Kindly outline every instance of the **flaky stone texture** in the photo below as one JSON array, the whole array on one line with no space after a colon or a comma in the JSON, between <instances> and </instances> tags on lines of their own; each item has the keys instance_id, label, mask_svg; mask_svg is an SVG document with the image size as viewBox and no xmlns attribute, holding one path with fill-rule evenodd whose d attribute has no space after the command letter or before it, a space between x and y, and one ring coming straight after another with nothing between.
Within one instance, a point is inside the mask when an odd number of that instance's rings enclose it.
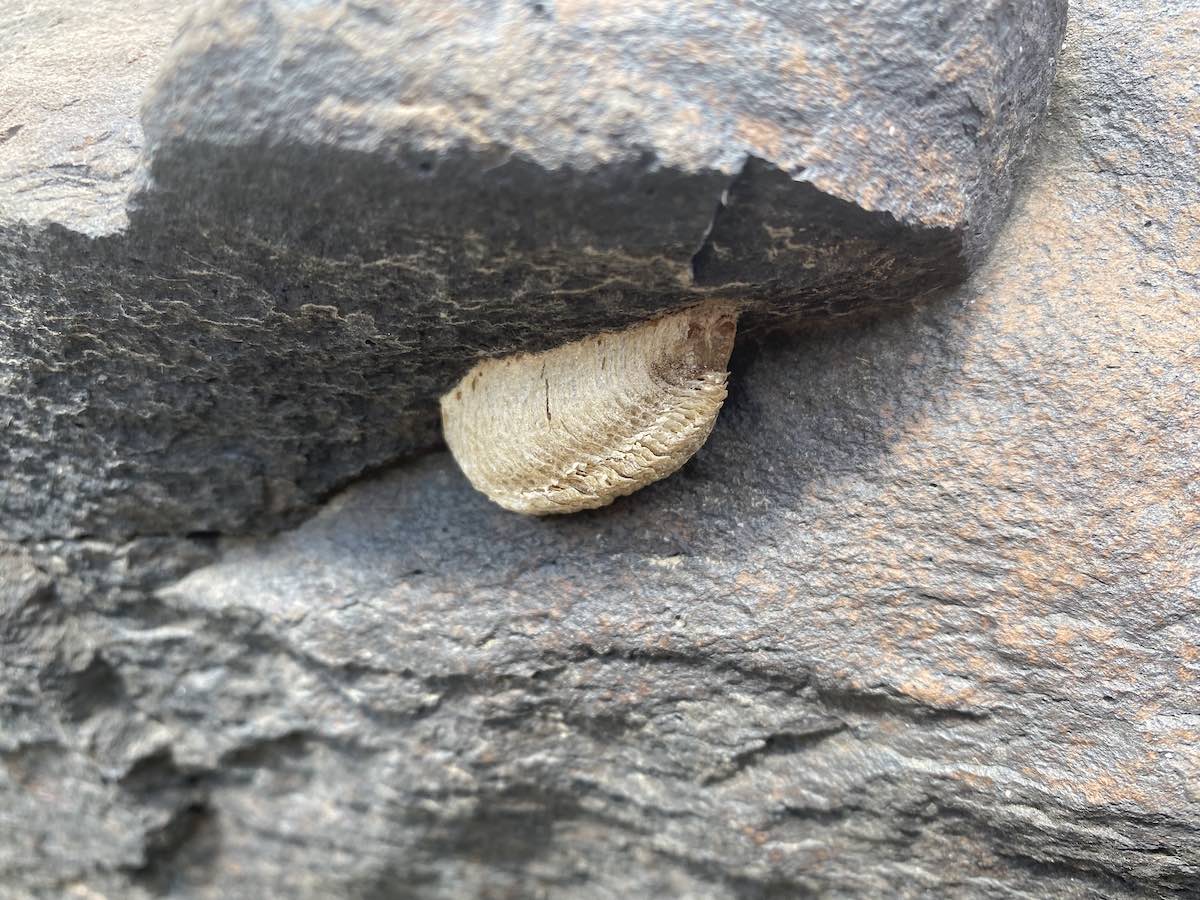
<instances>
[{"instance_id":1,"label":"flaky stone texture","mask_svg":"<svg viewBox=\"0 0 1200 900\"><path fill-rule=\"evenodd\" d=\"M539 520L512 516L472 490L443 452L341 492L304 526L265 542L213 538L30 542L0 559L0 896L359 897L789 897L1194 898L1200 873L1200 540L1200 197L1195 72L1200 69L1200 16L1189 1L1075 3L1049 124L996 250L970 283L910 313L856 327L744 343L731 360L730 396L707 445L675 476L597 512Z\"/></svg>"},{"instance_id":2,"label":"flaky stone texture","mask_svg":"<svg viewBox=\"0 0 1200 900\"><path fill-rule=\"evenodd\" d=\"M726 395L727 366L736 331L737 309L731 305L716 302L621 331L604 333L537 354L520 354L479 364L441 399L443 433L451 453L473 485L508 510L536 515L559 514L602 507L678 470L707 440Z\"/></svg>"},{"instance_id":3,"label":"flaky stone texture","mask_svg":"<svg viewBox=\"0 0 1200 900\"><path fill-rule=\"evenodd\" d=\"M22 221L46 227L54 223L92 237L119 231L129 225L126 209L144 143L138 112L139 99L159 71L168 47L189 6L176 0L89 0L85 3L6 2L0 13L0 228ZM0 255L0 271L9 270L14 261Z\"/></svg>"},{"instance_id":4,"label":"flaky stone texture","mask_svg":"<svg viewBox=\"0 0 1200 900\"><path fill-rule=\"evenodd\" d=\"M13 538L265 531L293 521L349 478L437 445L437 399L480 358L543 349L718 297L755 298L758 317L827 318L896 305L962 279L992 238L1009 200L1012 174L1047 98L1064 23L1064 0L887 0L848 11L844 2L589 3L209 0L200 4L121 0L69 5L48 0L1 19L0 126L0 496L0 534Z\"/></svg>"},{"instance_id":5,"label":"flaky stone texture","mask_svg":"<svg viewBox=\"0 0 1200 900\"><path fill-rule=\"evenodd\" d=\"M157 147L179 140L244 145L258 139L394 155L424 151L431 159L450 148L495 146L546 171L624 168L649 154L674 179L710 173L733 178L752 158L827 195L916 227L946 229L940 239L978 254L995 228L1013 161L1024 153L1029 123L1041 110L1048 64L1061 33L1064 3L1053 0L986 0L974 3L884 0L852 9L834 2L702 3L525 2L521 0L411 0L401 8L390 2L288 5L249 0L217 0L201 5L173 50L146 116L148 139ZM689 258L661 260L687 283ZM635 229L658 219L627 221Z\"/></svg>"}]
</instances>

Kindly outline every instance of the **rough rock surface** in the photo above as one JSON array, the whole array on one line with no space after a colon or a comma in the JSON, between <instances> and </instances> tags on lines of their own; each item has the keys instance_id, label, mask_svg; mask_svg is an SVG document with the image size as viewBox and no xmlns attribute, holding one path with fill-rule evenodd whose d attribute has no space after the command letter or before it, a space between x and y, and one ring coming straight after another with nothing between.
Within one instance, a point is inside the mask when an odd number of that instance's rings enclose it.
<instances>
[{"instance_id":1,"label":"rough rock surface","mask_svg":"<svg viewBox=\"0 0 1200 900\"><path fill-rule=\"evenodd\" d=\"M278 528L353 476L436 444L436 399L481 355L545 347L723 292L793 317L826 317L899 302L961 279L991 239L1009 200L1012 174L1047 98L1064 19L1064 0L890 0L847 13L843 2L674 4L467 2L272 3L265 0L211 0L194 9L177 41L164 49L181 15L177 4L108 0L95 7L0 17L0 117L0 419L8 430L0 455L0 534L15 538L87 534L101 537ZM158 71L139 118L141 88Z\"/></svg>"},{"instance_id":2,"label":"rough rock surface","mask_svg":"<svg viewBox=\"0 0 1200 900\"><path fill-rule=\"evenodd\" d=\"M855 327L748 343L735 354L730 396L709 443L679 474L604 510L543 522L510 516L470 489L442 452L343 491L303 526L270 540L171 539L31 541L0 554L0 896L391 897L1200 897L1200 260L1199 14L1188 0L1076 2L1048 121L996 249L968 284L910 313Z\"/></svg>"}]
</instances>

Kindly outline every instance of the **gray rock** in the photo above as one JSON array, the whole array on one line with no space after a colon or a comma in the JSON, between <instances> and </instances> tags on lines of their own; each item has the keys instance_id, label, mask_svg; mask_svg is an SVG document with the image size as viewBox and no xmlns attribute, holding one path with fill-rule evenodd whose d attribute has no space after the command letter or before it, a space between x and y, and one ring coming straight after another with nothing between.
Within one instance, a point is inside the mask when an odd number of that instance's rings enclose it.
<instances>
[{"instance_id":1,"label":"gray rock","mask_svg":"<svg viewBox=\"0 0 1200 900\"><path fill-rule=\"evenodd\" d=\"M294 520L350 477L437 445L435 400L478 356L544 347L722 293L754 299L761 319L819 320L888 307L960 281L989 245L1009 200L1012 175L1047 99L1065 17L1065 0L881 2L848 13L842 3L718 4L678 9L521 2L299 3L228 0L200 5L167 51L179 14L173 4L105 2L84 26L76 13L28 13L0 25L0 46L14 51L0 157L0 411L7 439L0 451L0 533L14 539L86 535L121 540L137 535L268 530ZM133 118L142 88L158 66L140 121Z\"/></svg>"},{"instance_id":2,"label":"gray rock","mask_svg":"<svg viewBox=\"0 0 1200 900\"><path fill-rule=\"evenodd\" d=\"M442 452L340 492L303 526L269 540L203 538L34 542L0 560L3 709L0 731L0 894L385 897L1195 897L1200 879L1200 701L1200 431L1200 293L1194 255L1200 232L1194 80L1200 54L1190 2L1076 4L1053 102L1011 218L987 261L966 285L907 314L846 328L746 341L734 357L731 395L708 445L676 476L603 510L545 522L510 516L472 491Z\"/></svg>"}]
</instances>

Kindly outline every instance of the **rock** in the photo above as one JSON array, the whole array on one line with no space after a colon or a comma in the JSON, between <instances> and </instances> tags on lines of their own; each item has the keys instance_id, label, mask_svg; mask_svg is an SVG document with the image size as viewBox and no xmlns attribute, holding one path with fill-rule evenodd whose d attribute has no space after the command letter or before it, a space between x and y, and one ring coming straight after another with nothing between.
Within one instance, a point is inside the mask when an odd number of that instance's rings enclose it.
<instances>
[{"instance_id":1,"label":"rock","mask_svg":"<svg viewBox=\"0 0 1200 900\"><path fill-rule=\"evenodd\" d=\"M339 492L305 525L269 540L194 538L32 542L0 564L0 657L5 705L0 721L0 894L220 897L797 897L1195 897L1200 879L1200 764L1196 680L1200 673L1200 358L1198 137L1193 73L1200 64L1200 22L1187 1L1075 4L1047 128L1033 152L1012 217L984 265L964 286L905 314L850 327L744 341L733 357L730 395L709 442L679 474L602 510L537 521L505 513L474 491L441 452Z\"/></svg>"},{"instance_id":2,"label":"rock","mask_svg":"<svg viewBox=\"0 0 1200 900\"><path fill-rule=\"evenodd\" d=\"M699 8L555 3L282 3L236 0L200 4L168 51L180 14L175 3L105 1L88 12L29 12L0 25L0 45L18 50L1 95L0 152L0 414L8 438L0 453L0 534L15 539L87 535L118 541L138 536L270 530L294 521L349 478L437 445L436 400L478 357L547 347L717 295L753 302L762 318L813 321L889 307L960 281L989 245L1008 204L1012 177L1048 95L1065 15L1065 0L883 2L847 13L843 3L711 4Z\"/></svg>"}]
</instances>

